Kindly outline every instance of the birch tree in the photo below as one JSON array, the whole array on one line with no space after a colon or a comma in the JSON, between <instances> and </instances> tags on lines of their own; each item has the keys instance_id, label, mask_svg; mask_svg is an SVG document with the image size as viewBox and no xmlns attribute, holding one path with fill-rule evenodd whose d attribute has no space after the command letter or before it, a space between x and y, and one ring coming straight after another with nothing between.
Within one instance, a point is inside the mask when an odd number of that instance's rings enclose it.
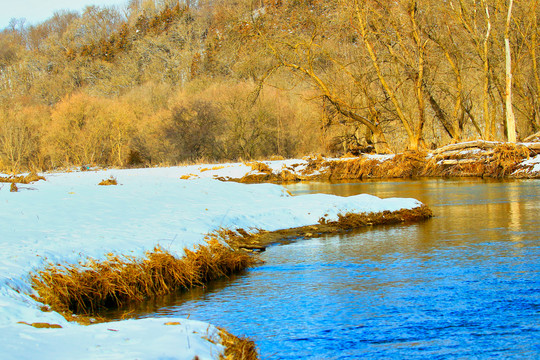
<instances>
[{"instance_id":1,"label":"birch tree","mask_svg":"<svg viewBox=\"0 0 540 360\"><path fill-rule=\"evenodd\" d=\"M512 18L512 14L513 0L510 0L509 4L505 29L505 60L506 82L506 90L505 94L506 108L506 114L507 136L509 142L516 142L516 129L515 118L513 110L512 99L512 65L510 43L509 37L510 29L510 23Z\"/></svg>"}]
</instances>

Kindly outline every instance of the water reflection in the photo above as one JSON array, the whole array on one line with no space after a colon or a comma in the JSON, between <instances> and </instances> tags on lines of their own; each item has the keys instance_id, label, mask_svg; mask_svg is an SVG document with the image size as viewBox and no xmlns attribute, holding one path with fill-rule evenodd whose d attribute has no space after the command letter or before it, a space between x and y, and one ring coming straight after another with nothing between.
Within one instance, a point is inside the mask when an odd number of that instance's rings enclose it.
<instances>
[{"instance_id":1,"label":"water reflection","mask_svg":"<svg viewBox=\"0 0 540 360\"><path fill-rule=\"evenodd\" d=\"M538 217L540 181L501 182L477 180L428 180L424 181L394 181L356 184L300 184L288 187L293 193L324 192L346 195L368 193L383 197L415 197L434 208L436 218L420 224L375 227L344 235L302 240L291 244L271 247L263 255L266 263L224 283L218 283L194 293L180 295L158 309L150 309L136 316L188 316L225 327L236 334L255 338L264 359L444 358L538 358L540 354L540 224Z\"/></svg>"}]
</instances>

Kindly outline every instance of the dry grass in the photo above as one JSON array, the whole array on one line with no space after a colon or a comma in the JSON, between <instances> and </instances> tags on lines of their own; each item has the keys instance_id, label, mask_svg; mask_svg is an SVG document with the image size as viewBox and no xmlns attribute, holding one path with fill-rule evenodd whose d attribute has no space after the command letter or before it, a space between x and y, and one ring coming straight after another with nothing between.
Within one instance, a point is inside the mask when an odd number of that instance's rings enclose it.
<instances>
[{"instance_id":1,"label":"dry grass","mask_svg":"<svg viewBox=\"0 0 540 360\"><path fill-rule=\"evenodd\" d=\"M391 158L382 162L378 160L364 157L354 159L338 161L332 161L328 163L329 167L328 175L330 179L342 180L370 178L409 178L421 175L426 163L426 153L413 151L398 154Z\"/></svg>"},{"instance_id":2,"label":"dry grass","mask_svg":"<svg viewBox=\"0 0 540 360\"><path fill-rule=\"evenodd\" d=\"M530 150L526 147L508 143L504 143L496 147L494 151L493 159L487 167L487 171L490 176L500 178L508 175L515 171L520 162L529 158Z\"/></svg>"},{"instance_id":3,"label":"dry grass","mask_svg":"<svg viewBox=\"0 0 540 360\"><path fill-rule=\"evenodd\" d=\"M15 183L11 183L10 188L10 192L18 192L18 188Z\"/></svg>"},{"instance_id":4,"label":"dry grass","mask_svg":"<svg viewBox=\"0 0 540 360\"><path fill-rule=\"evenodd\" d=\"M102 180L98 185L105 186L118 185L117 179L112 176L110 178Z\"/></svg>"},{"instance_id":5,"label":"dry grass","mask_svg":"<svg viewBox=\"0 0 540 360\"><path fill-rule=\"evenodd\" d=\"M40 180L45 180L45 178L36 174L37 173L31 173L25 176L14 176L4 177L0 176L0 182L9 183L29 184Z\"/></svg>"},{"instance_id":6,"label":"dry grass","mask_svg":"<svg viewBox=\"0 0 540 360\"><path fill-rule=\"evenodd\" d=\"M202 172L211 171L220 170L224 168L225 168L225 166L221 166L221 165L219 166L215 166L211 168L201 168L200 170L201 174Z\"/></svg>"},{"instance_id":7,"label":"dry grass","mask_svg":"<svg viewBox=\"0 0 540 360\"><path fill-rule=\"evenodd\" d=\"M258 174L247 174L242 177L243 178L237 179L233 179L230 181L237 181L241 183L251 184L254 183L276 183L280 182L279 176L275 174L269 173L262 173Z\"/></svg>"},{"instance_id":8,"label":"dry grass","mask_svg":"<svg viewBox=\"0 0 540 360\"><path fill-rule=\"evenodd\" d=\"M259 359L259 357L255 343L255 342L247 338L237 337L229 333L223 329L220 329L221 344L225 346L225 350L224 353L220 355L220 360L255 360Z\"/></svg>"},{"instance_id":9,"label":"dry grass","mask_svg":"<svg viewBox=\"0 0 540 360\"><path fill-rule=\"evenodd\" d=\"M430 208L424 205L413 209L404 209L396 211L386 211L375 213L363 213L359 214L355 213L338 214L338 221L329 221L324 218L319 219L320 224L333 226L345 230L360 228L366 226L402 223L415 222L431 218L433 214Z\"/></svg>"},{"instance_id":10,"label":"dry grass","mask_svg":"<svg viewBox=\"0 0 540 360\"><path fill-rule=\"evenodd\" d=\"M145 258L139 259L133 257L109 255L107 260L103 261L88 260L76 265L66 265L52 264L36 274L32 274L32 285L39 295L38 300L48 305L54 310L68 316L72 313L89 315L105 308L115 308L156 295L161 295L175 291L200 286L210 281L239 271L255 263L256 259L245 252L236 251L214 238L207 239L207 245L200 245L194 252L185 248L185 257L178 258L157 246L153 251L147 252Z\"/></svg>"},{"instance_id":11,"label":"dry grass","mask_svg":"<svg viewBox=\"0 0 540 360\"><path fill-rule=\"evenodd\" d=\"M253 169L251 170L258 173L249 173L245 175L242 178L234 180L243 183L263 183L267 182L276 183L281 183L301 181L301 177L296 174L293 169L284 168L278 173L274 173L270 166L264 163L260 162L253 162L248 164Z\"/></svg>"},{"instance_id":12,"label":"dry grass","mask_svg":"<svg viewBox=\"0 0 540 360\"><path fill-rule=\"evenodd\" d=\"M265 164L267 163L259 162L255 161L255 162L248 163L247 165L251 167L252 171L255 171L267 174L271 174L272 172L272 170L269 165Z\"/></svg>"},{"instance_id":13,"label":"dry grass","mask_svg":"<svg viewBox=\"0 0 540 360\"><path fill-rule=\"evenodd\" d=\"M351 180L374 179L431 177L487 177L500 178L512 176L522 161L530 156L535 150L522 145L507 143L495 143L481 141L471 144L467 143L455 144L434 151L430 156L424 151L408 151L401 153L382 161L368 157L342 158L338 160L327 160L320 155L304 158L308 165L294 164L283 168L280 173L273 173L266 164L258 162L250 163L255 173L250 173L239 179L228 179L228 181L237 181L243 183L278 183L317 180Z\"/></svg>"},{"instance_id":14,"label":"dry grass","mask_svg":"<svg viewBox=\"0 0 540 360\"><path fill-rule=\"evenodd\" d=\"M478 148L479 152L475 153L454 151L447 152L428 159L425 152L407 152L395 155L393 158L380 162L374 159L364 158L328 162L329 169L328 174L328 179L345 180L371 178L379 179L386 178L437 177L487 177L500 178L509 176L516 170L520 162L529 157L531 150L524 146L508 143L501 143L487 150Z\"/></svg>"},{"instance_id":15,"label":"dry grass","mask_svg":"<svg viewBox=\"0 0 540 360\"><path fill-rule=\"evenodd\" d=\"M320 219L318 224L285 229L273 231L267 231L259 229L248 231L240 228L235 230L222 229L212 234L226 242L234 249L241 249L249 251L264 251L267 246L271 244L285 244L300 238L311 237L317 237L325 234L340 233L355 229L359 229L366 226L389 224L418 222L429 219L433 216L431 209L425 205L411 209L404 209L392 212L388 211L377 213L356 213L338 214L338 221L330 221L324 217Z\"/></svg>"},{"instance_id":16,"label":"dry grass","mask_svg":"<svg viewBox=\"0 0 540 360\"><path fill-rule=\"evenodd\" d=\"M264 251L266 246L261 246L261 238L270 233L263 230L258 229L254 231L247 231L243 228L239 228L235 230L228 229L226 228L222 228L212 233L211 236L215 237L225 242L230 245L233 249L237 250L256 251Z\"/></svg>"},{"instance_id":17,"label":"dry grass","mask_svg":"<svg viewBox=\"0 0 540 360\"><path fill-rule=\"evenodd\" d=\"M44 328L48 329L53 328L62 328L62 326L57 324L53 324L40 322L29 323L22 321L21 321L17 323L27 325L37 328Z\"/></svg>"},{"instance_id":18,"label":"dry grass","mask_svg":"<svg viewBox=\"0 0 540 360\"><path fill-rule=\"evenodd\" d=\"M302 173L302 175L308 176L314 173L315 172L319 172L323 171L328 167L330 163L321 155L320 154L316 156L306 157L302 158L308 163Z\"/></svg>"},{"instance_id":19,"label":"dry grass","mask_svg":"<svg viewBox=\"0 0 540 360\"><path fill-rule=\"evenodd\" d=\"M493 150L486 151L482 151L477 154L453 155L445 158L451 159L455 159L454 163L447 164L441 163L438 157L433 158L428 164L424 172L428 176L449 176L462 177L466 176L477 177L486 177L501 178L506 177L513 173L521 162L529 157L531 150L524 146L508 143L504 143L494 146Z\"/></svg>"},{"instance_id":20,"label":"dry grass","mask_svg":"<svg viewBox=\"0 0 540 360\"><path fill-rule=\"evenodd\" d=\"M285 169L283 169L279 175L281 179L281 182L296 182L301 180L301 178L293 172L289 170Z\"/></svg>"}]
</instances>

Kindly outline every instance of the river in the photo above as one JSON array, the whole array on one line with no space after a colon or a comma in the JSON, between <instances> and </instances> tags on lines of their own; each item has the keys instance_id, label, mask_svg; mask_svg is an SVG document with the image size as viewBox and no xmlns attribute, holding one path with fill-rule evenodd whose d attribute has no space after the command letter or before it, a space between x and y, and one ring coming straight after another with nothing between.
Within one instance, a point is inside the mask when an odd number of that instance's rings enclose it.
<instances>
[{"instance_id":1,"label":"river","mask_svg":"<svg viewBox=\"0 0 540 360\"><path fill-rule=\"evenodd\" d=\"M224 328L234 334L247 336L256 341L262 359L331 359L396 358L400 359L499 358L531 359L540 357L540 186L539 180L501 181L475 179L437 180L385 181L354 183L303 183L286 186L294 195L322 192L345 196L366 193L382 197L411 197L421 200L433 209L435 217L423 223L369 228L343 235L300 240L284 245L271 246L262 255L265 263L231 279L192 292L153 300L137 311L136 317L179 316L202 320Z\"/></svg>"}]
</instances>

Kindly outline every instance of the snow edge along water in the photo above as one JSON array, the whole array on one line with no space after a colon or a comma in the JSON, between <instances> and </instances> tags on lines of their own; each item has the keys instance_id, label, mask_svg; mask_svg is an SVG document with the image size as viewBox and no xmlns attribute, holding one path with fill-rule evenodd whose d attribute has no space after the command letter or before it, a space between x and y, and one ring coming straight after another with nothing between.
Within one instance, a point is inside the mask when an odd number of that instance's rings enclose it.
<instances>
[{"instance_id":1,"label":"snow edge along water","mask_svg":"<svg viewBox=\"0 0 540 360\"><path fill-rule=\"evenodd\" d=\"M382 199L366 194L348 197L319 194L293 197L281 186L270 184L249 185L213 180L215 176L237 178L252 170L245 164L221 164L214 170L202 171L203 166L118 170L108 170L45 174L46 180L19 186L19 192L12 194L6 186L0 187L0 227L2 234L0 245L3 255L0 261L0 345L4 359L48 358L133 358L150 359L163 357L190 360L197 356L201 359L217 359L223 350L218 340L218 330L210 324L186 319L152 319L132 320L83 326L66 321L59 313L41 311L41 304L32 299L29 275L50 263L75 264L87 258L103 259L110 253L139 257L157 245L180 256L185 248L192 248L204 241L204 235L220 228L261 228L269 231L315 224L320 218L335 219L339 213L391 211L422 206L416 199ZM20 322L58 324L62 328L36 328ZM110 177L117 178L119 185L104 187L96 184ZM199 179L182 182L181 177L197 172ZM273 163L278 168L286 166L287 160Z\"/></svg>"}]
</instances>

